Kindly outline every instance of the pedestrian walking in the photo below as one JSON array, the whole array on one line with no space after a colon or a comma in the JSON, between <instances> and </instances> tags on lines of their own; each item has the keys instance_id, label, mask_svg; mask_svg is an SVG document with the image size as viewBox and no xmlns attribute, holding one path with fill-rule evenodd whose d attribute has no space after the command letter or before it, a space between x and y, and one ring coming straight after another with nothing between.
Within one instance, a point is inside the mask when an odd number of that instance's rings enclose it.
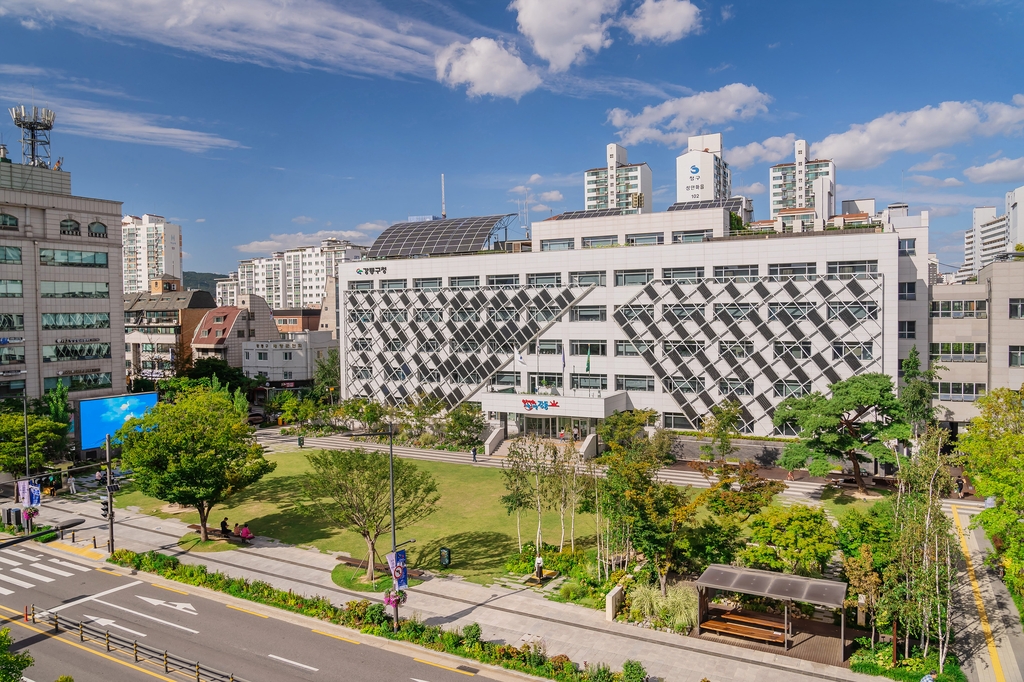
<instances>
[{"instance_id":1,"label":"pedestrian walking","mask_svg":"<svg viewBox=\"0 0 1024 682\"><path fill-rule=\"evenodd\" d=\"M76 482L73 475L68 477L68 484L69 490L72 495L76 494Z\"/></svg>"},{"instance_id":2,"label":"pedestrian walking","mask_svg":"<svg viewBox=\"0 0 1024 682\"><path fill-rule=\"evenodd\" d=\"M559 440L563 442L564 442L565 438L565 432L564 428L562 428L559 433Z\"/></svg>"},{"instance_id":3,"label":"pedestrian walking","mask_svg":"<svg viewBox=\"0 0 1024 682\"><path fill-rule=\"evenodd\" d=\"M574 427L572 431L572 436L574 441L578 441L580 437L580 432L579 427Z\"/></svg>"},{"instance_id":4,"label":"pedestrian walking","mask_svg":"<svg viewBox=\"0 0 1024 682\"><path fill-rule=\"evenodd\" d=\"M535 575L538 580L543 580L543 564L544 564L542 556L538 553L535 558Z\"/></svg>"},{"instance_id":5,"label":"pedestrian walking","mask_svg":"<svg viewBox=\"0 0 1024 682\"><path fill-rule=\"evenodd\" d=\"M958 476L956 480L956 489L959 500L964 498L965 481L962 476Z\"/></svg>"},{"instance_id":6,"label":"pedestrian walking","mask_svg":"<svg viewBox=\"0 0 1024 682\"><path fill-rule=\"evenodd\" d=\"M475 464L477 461L477 447L474 446L471 450L472 460Z\"/></svg>"}]
</instances>

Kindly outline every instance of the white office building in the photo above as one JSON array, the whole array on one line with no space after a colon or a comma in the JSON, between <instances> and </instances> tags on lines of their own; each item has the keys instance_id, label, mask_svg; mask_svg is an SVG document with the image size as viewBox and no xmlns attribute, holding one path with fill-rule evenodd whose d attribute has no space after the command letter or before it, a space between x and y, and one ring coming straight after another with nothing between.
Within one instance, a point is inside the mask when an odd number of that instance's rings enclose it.
<instances>
[{"instance_id":1,"label":"white office building","mask_svg":"<svg viewBox=\"0 0 1024 682\"><path fill-rule=\"evenodd\" d=\"M229 300L245 294L254 294L264 298L273 309L320 307L326 290L327 278L334 275L339 263L359 260L365 255L367 247L355 245L349 242L335 239L324 239L319 246L301 247L273 253L270 257L256 258L240 261L238 271L230 274L226 280L218 280L218 305L233 305Z\"/></svg>"},{"instance_id":2,"label":"white office building","mask_svg":"<svg viewBox=\"0 0 1024 682\"><path fill-rule=\"evenodd\" d=\"M731 172L723 156L722 137L720 133L692 136L688 138L688 150L676 158L677 190L676 203L702 202L727 199L731 198Z\"/></svg>"},{"instance_id":3,"label":"white office building","mask_svg":"<svg viewBox=\"0 0 1024 682\"><path fill-rule=\"evenodd\" d=\"M790 163L778 164L770 168L771 218L776 218L782 211L800 209L814 209L815 217L826 221L835 214L836 174L835 164L830 160L808 160L808 148L806 140L796 140L794 147L794 161Z\"/></svg>"},{"instance_id":4,"label":"white office building","mask_svg":"<svg viewBox=\"0 0 1024 682\"><path fill-rule=\"evenodd\" d=\"M645 163L628 163L628 150L614 143L607 145L606 166L585 171L585 210L621 209L624 214L651 213L653 182L650 167Z\"/></svg>"},{"instance_id":5,"label":"white office building","mask_svg":"<svg viewBox=\"0 0 1024 682\"><path fill-rule=\"evenodd\" d=\"M122 247L124 267L123 276L124 294L145 293L149 292L149 282L164 275L182 280L182 235L181 226L168 222L161 216L146 214L140 217L129 215L122 217Z\"/></svg>"},{"instance_id":6,"label":"white office building","mask_svg":"<svg viewBox=\"0 0 1024 682\"><path fill-rule=\"evenodd\" d=\"M243 344L243 357L242 368L248 377L264 377L271 388L288 389L311 386L318 361L326 358L331 349L337 348L337 343L332 332L328 331L287 332L282 338L269 341L249 341Z\"/></svg>"},{"instance_id":7,"label":"white office building","mask_svg":"<svg viewBox=\"0 0 1024 682\"><path fill-rule=\"evenodd\" d=\"M1006 193L1005 200L1005 212L998 216L996 207L977 207L972 212L972 227L964 233L964 263L955 275L956 281L961 283L977 277L981 269L995 261L1000 255L1015 251L1016 246L1024 241L1024 233L1021 229L1020 204L1024 202L1024 185Z\"/></svg>"}]
</instances>

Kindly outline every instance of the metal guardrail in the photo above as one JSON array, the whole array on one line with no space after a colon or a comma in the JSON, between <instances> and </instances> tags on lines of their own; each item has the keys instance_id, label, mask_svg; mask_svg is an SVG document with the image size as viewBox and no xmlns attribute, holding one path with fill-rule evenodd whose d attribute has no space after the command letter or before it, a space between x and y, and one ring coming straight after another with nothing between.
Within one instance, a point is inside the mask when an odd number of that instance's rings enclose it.
<instances>
[{"instance_id":1,"label":"metal guardrail","mask_svg":"<svg viewBox=\"0 0 1024 682\"><path fill-rule=\"evenodd\" d=\"M45 611L37 612L34 603L26 614L26 620L30 617L32 623L40 623L52 627L54 635L63 632L77 634L83 643L88 641L100 644L109 652L118 652L132 656L136 663L150 663L167 673L178 672L197 682L249 682L245 679L206 666L197 661L180 657L167 651L154 648L87 623L78 621Z\"/></svg>"}]
</instances>

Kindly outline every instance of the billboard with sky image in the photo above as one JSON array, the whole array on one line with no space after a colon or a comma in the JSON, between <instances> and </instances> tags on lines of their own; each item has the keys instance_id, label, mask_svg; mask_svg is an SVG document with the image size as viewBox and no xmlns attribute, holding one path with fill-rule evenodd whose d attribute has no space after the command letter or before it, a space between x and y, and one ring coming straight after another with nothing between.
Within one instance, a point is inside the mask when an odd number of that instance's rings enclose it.
<instances>
[{"instance_id":1,"label":"billboard with sky image","mask_svg":"<svg viewBox=\"0 0 1024 682\"><path fill-rule=\"evenodd\" d=\"M79 401L79 414L81 441L81 449L86 450L104 447L106 436L113 435L127 420L144 415L147 410L157 404L157 392L131 394Z\"/></svg>"}]
</instances>

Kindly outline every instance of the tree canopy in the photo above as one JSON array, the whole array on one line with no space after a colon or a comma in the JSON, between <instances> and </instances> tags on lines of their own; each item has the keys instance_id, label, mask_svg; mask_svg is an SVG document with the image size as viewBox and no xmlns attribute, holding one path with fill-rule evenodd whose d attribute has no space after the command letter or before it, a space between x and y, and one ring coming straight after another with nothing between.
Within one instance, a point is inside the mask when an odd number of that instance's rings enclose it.
<instances>
[{"instance_id":1,"label":"tree canopy","mask_svg":"<svg viewBox=\"0 0 1024 682\"><path fill-rule=\"evenodd\" d=\"M823 510L803 505L789 507L769 506L751 520L751 544L740 554L743 562L752 567L805 575L821 575L827 563L837 548L835 530Z\"/></svg>"},{"instance_id":2,"label":"tree canopy","mask_svg":"<svg viewBox=\"0 0 1024 682\"><path fill-rule=\"evenodd\" d=\"M21 674L35 663L33 657L26 652L11 652L10 648L13 643L9 628L3 628L0 632L0 682L20 682L24 679Z\"/></svg>"},{"instance_id":3,"label":"tree canopy","mask_svg":"<svg viewBox=\"0 0 1024 682\"><path fill-rule=\"evenodd\" d=\"M216 376L231 392L237 389L247 392L259 384L257 380L247 377L242 369L230 366L227 362L219 358L207 357L195 361L192 367L184 371L184 376L189 379L211 379Z\"/></svg>"},{"instance_id":4,"label":"tree canopy","mask_svg":"<svg viewBox=\"0 0 1024 682\"><path fill-rule=\"evenodd\" d=\"M115 436L122 445L122 465L134 471L135 484L145 493L164 501L196 508L200 516L202 540L207 540L207 519L212 508L274 470L277 464L267 460L247 421L247 409L224 390L196 388L178 394L174 402L160 402L141 417L128 420Z\"/></svg>"},{"instance_id":5,"label":"tree canopy","mask_svg":"<svg viewBox=\"0 0 1024 682\"><path fill-rule=\"evenodd\" d=\"M29 456L31 469L39 469L47 462L62 459L67 450L67 440L68 424L52 420L48 417L30 413L27 417L28 421ZM25 473L25 438L24 434L25 422L22 413L0 413L0 470L17 475Z\"/></svg>"}]
</instances>

